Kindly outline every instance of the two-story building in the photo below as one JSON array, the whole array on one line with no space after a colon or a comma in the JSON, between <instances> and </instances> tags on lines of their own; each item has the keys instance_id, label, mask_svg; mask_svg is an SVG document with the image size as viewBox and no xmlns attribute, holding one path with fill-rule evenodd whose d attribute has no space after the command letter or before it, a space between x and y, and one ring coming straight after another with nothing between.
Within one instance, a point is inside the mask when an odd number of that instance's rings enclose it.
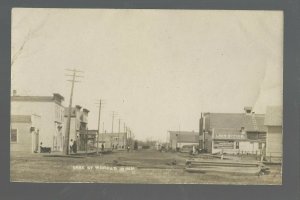
<instances>
[{"instance_id":1,"label":"two-story building","mask_svg":"<svg viewBox=\"0 0 300 200\"><path fill-rule=\"evenodd\" d=\"M40 118L39 130L38 143L42 143L44 147L50 147L52 151L63 151L64 141L63 125L64 117L64 107L63 105L64 97L57 93L55 93L51 96L18 96L14 90L14 94L11 98L11 116L27 116L38 115ZM15 131L11 129L11 135L15 133ZM12 119L11 123L14 125L15 121ZM11 141L13 147L15 141ZM31 121L28 116L28 122Z\"/></svg>"},{"instance_id":2,"label":"two-story building","mask_svg":"<svg viewBox=\"0 0 300 200\"><path fill-rule=\"evenodd\" d=\"M88 116L89 110L78 105L74 106L76 107L72 107L71 111L70 126L69 140L71 141L72 140L77 142L78 151L79 150L85 150L87 137L86 137L88 129ZM65 108L64 115L65 118L64 123L65 123L64 127L66 128L69 112L69 108ZM64 128L64 132L66 131Z\"/></svg>"}]
</instances>

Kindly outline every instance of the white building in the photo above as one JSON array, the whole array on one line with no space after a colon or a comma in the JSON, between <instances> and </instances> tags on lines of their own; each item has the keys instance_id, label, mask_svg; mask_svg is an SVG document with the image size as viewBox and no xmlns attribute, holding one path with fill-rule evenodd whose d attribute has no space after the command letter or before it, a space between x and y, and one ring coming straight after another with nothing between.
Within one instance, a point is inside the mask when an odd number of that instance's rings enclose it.
<instances>
[{"instance_id":1,"label":"white building","mask_svg":"<svg viewBox=\"0 0 300 200\"><path fill-rule=\"evenodd\" d=\"M13 152L39 152L39 142L40 120L40 116L36 115L12 115L11 118L11 123L10 144L10 150Z\"/></svg>"},{"instance_id":2,"label":"white building","mask_svg":"<svg viewBox=\"0 0 300 200\"><path fill-rule=\"evenodd\" d=\"M14 94L11 98L11 115L36 115L40 116L39 137L38 139L40 144L42 142L44 147L50 147L52 151L63 151L64 141L63 125L64 117L64 108L62 104L64 99L64 97L59 94L55 93L51 96L18 96L15 91Z\"/></svg>"},{"instance_id":3,"label":"white building","mask_svg":"<svg viewBox=\"0 0 300 200\"><path fill-rule=\"evenodd\" d=\"M273 107L267 107L266 112L265 123L264 123L267 128L266 150L266 159L270 162L282 162L282 150L283 142L282 137L283 139L282 124L282 107L277 106L279 107L271 106Z\"/></svg>"}]
</instances>

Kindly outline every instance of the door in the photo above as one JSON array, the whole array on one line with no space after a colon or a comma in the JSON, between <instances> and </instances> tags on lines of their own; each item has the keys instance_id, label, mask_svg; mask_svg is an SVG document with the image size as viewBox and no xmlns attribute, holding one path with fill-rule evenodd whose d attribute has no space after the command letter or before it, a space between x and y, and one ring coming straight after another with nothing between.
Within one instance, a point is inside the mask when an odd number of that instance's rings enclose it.
<instances>
[{"instance_id":1,"label":"door","mask_svg":"<svg viewBox=\"0 0 300 200\"><path fill-rule=\"evenodd\" d=\"M38 152L39 148L38 150L39 146L39 131L35 131L34 134L34 144L33 142L34 148L33 147L34 151L34 152Z\"/></svg>"}]
</instances>

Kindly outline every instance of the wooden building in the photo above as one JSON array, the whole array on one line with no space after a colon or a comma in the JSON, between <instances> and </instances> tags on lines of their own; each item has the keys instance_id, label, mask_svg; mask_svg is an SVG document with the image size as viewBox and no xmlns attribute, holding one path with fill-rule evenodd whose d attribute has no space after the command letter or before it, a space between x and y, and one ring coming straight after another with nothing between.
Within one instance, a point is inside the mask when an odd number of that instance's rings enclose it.
<instances>
[{"instance_id":1,"label":"wooden building","mask_svg":"<svg viewBox=\"0 0 300 200\"><path fill-rule=\"evenodd\" d=\"M265 122L264 123L267 128L266 150L266 159L270 162L282 162L283 140L282 141L283 136L282 125L282 107L277 106L277 107L273 106L271 107L267 107L266 112Z\"/></svg>"},{"instance_id":2,"label":"wooden building","mask_svg":"<svg viewBox=\"0 0 300 200\"><path fill-rule=\"evenodd\" d=\"M19 96L14 90L14 94L11 98L11 115L28 116L36 115L40 116L39 137L39 143L42 142L44 147L49 147L53 151L63 151L64 141L63 125L64 117L64 107L63 105L64 97L59 94L55 93L51 96Z\"/></svg>"},{"instance_id":3,"label":"wooden building","mask_svg":"<svg viewBox=\"0 0 300 200\"><path fill-rule=\"evenodd\" d=\"M12 115L11 118L11 122L10 143L10 150L13 152L39 152L39 143L40 121L40 116L36 115Z\"/></svg>"},{"instance_id":4,"label":"wooden building","mask_svg":"<svg viewBox=\"0 0 300 200\"><path fill-rule=\"evenodd\" d=\"M208 152L215 153L227 153L236 154L240 153L247 154L260 154L264 153L264 149L266 145L266 126L264 126L264 114L256 114L253 112L251 107L244 107L245 113L204 113L202 119L200 123L200 148L207 149Z\"/></svg>"},{"instance_id":5,"label":"wooden building","mask_svg":"<svg viewBox=\"0 0 300 200\"><path fill-rule=\"evenodd\" d=\"M198 132L190 131L168 131L169 133L169 144L171 149L174 150L182 148L185 145L193 145L198 146L199 144L199 134Z\"/></svg>"},{"instance_id":6,"label":"wooden building","mask_svg":"<svg viewBox=\"0 0 300 200\"><path fill-rule=\"evenodd\" d=\"M89 110L78 105L77 105L71 109L70 130L69 140L76 141L77 143L77 150L82 151L86 150L86 140L87 140L91 141L90 136L88 137L86 136L88 132L88 116ZM69 108L65 108L64 116L65 118L64 123L64 127L66 128L69 112ZM64 132L65 134L65 129Z\"/></svg>"}]
</instances>

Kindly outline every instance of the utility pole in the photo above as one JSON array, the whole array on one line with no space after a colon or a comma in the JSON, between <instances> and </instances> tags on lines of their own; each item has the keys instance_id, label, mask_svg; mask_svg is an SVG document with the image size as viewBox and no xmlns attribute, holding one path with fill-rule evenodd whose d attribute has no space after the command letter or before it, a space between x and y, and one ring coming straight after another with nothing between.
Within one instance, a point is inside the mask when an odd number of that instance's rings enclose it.
<instances>
[{"instance_id":1,"label":"utility pole","mask_svg":"<svg viewBox=\"0 0 300 200\"><path fill-rule=\"evenodd\" d=\"M99 103L99 108L98 121L98 125L97 140L97 155L99 152L99 139L100 127L100 123L101 111L102 101L100 98Z\"/></svg>"},{"instance_id":2,"label":"utility pole","mask_svg":"<svg viewBox=\"0 0 300 200\"><path fill-rule=\"evenodd\" d=\"M83 71L81 71L74 69L66 69L66 71L71 72L72 72L72 75L68 74L65 76L71 76L72 78L72 80L66 80L72 83L71 87L71 91L70 95L68 111L68 116L66 128L65 135L65 145L64 153L65 155L69 155L69 145L70 127L71 121L72 107L73 93L74 87L74 83L78 82L80 82L76 80L76 78L81 77L83 78L83 76L76 75L76 73L83 73Z\"/></svg>"},{"instance_id":3,"label":"utility pole","mask_svg":"<svg viewBox=\"0 0 300 200\"><path fill-rule=\"evenodd\" d=\"M102 142L104 143L104 135L106 132L104 128L104 121L103 123L103 127L102 138ZM103 145L104 145L104 144L103 144Z\"/></svg>"},{"instance_id":4,"label":"utility pole","mask_svg":"<svg viewBox=\"0 0 300 200\"><path fill-rule=\"evenodd\" d=\"M120 130L121 120L119 117L119 121L118 134L118 147L119 145Z\"/></svg>"},{"instance_id":5,"label":"utility pole","mask_svg":"<svg viewBox=\"0 0 300 200\"><path fill-rule=\"evenodd\" d=\"M201 141L200 139L202 135L202 149L205 149L205 137L203 129L203 117L201 112L201 117L199 121L199 147L201 147Z\"/></svg>"},{"instance_id":6,"label":"utility pole","mask_svg":"<svg viewBox=\"0 0 300 200\"><path fill-rule=\"evenodd\" d=\"M113 110L112 117L112 134L114 130L114 122L115 112Z\"/></svg>"}]
</instances>

